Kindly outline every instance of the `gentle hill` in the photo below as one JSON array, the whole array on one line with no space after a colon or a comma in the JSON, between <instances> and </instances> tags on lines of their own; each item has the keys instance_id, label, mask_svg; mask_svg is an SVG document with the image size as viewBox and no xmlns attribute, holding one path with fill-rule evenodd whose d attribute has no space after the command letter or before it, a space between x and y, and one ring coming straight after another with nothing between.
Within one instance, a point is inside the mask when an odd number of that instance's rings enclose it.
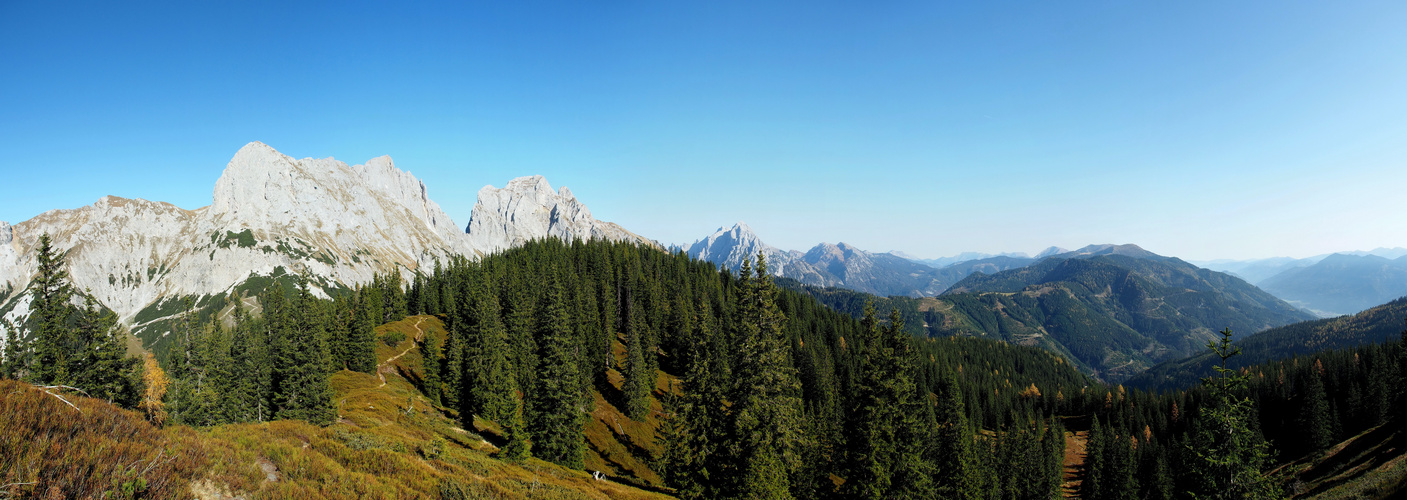
<instances>
[{"instance_id":1,"label":"gentle hill","mask_svg":"<svg viewBox=\"0 0 1407 500\"><path fill-rule=\"evenodd\" d=\"M1046 259L1027 267L990 274L978 273L963 279L938 298L946 305L929 308L945 317L929 319L930 325L940 325L935 333L992 336L1031 345L1040 345L1072 356L1078 364L1108 380L1122 380L1142 371L1158 361L1197 352L1221 328L1252 332L1313 318L1303 312L1233 276L1202 269L1175 258L1162 257L1132 245L1098 245Z\"/></svg>"},{"instance_id":2,"label":"gentle hill","mask_svg":"<svg viewBox=\"0 0 1407 500\"><path fill-rule=\"evenodd\" d=\"M1374 255L1361 255L1334 254L1310 266L1291 268L1259 283L1261 288L1295 305L1315 311L1323 316L1352 314L1403 296L1407 295L1407 257L1389 259Z\"/></svg>"},{"instance_id":3,"label":"gentle hill","mask_svg":"<svg viewBox=\"0 0 1407 500\"><path fill-rule=\"evenodd\" d=\"M1228 366L1236 368L1327 350L1348 348L1369 344L1397 340L1407 318L1407 297L1360 312L1355 315L1301 322L1272 329L1254 335L1244 336L1237 341L1243 354L1232 359ZM1127 385L1154 390L1178 389L1191 386L1212 373L1213 357L1209 352L1185 358L1164 362L1129 380Z\"/></svg>"}]
</instances>

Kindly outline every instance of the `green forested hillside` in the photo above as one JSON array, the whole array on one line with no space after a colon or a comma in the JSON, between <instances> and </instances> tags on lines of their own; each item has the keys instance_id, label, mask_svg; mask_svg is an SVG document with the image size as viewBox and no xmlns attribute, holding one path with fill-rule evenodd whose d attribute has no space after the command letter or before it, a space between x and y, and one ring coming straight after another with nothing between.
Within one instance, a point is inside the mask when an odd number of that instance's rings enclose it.
<instances>
[{"instance_id":1,"label":"green forested hillside","mask_svg":"<svg viewBox=\"0 0 1407 500\"><path fill-rule=\"evenodd\" d=\"M1329 350L1352 348L1363 345L1395 340L1407 317L1407 297L1349 316L1301 322L1272 329L1237 340L1244 354L1232 360L1230 366L1237 368ZM1154 390L1163 390L1189 387L1211 373L1209 352L1185 358L1164 362L1130 379L1127 385Z\"/></svg>"},{"instance_id":2,"label":"green forested hillside","mask_svg":"<svg viewBox=\"0 0 1407 500\"><path fill-rule=\"evenodd\" d=\"M1124 380L1160 360L1180 357L1199 351L1215 331L1223 328L1251 332L1312 318L1308 315L1230 275L1201 269L1173 258L1139 258L1120 255L1102 255L1087 258L1047 259L1029 267L1001 272L994 275L974 274L955 285L939 299L950 305L933 309L948 317L930 320L939 333L988 335L1030 344L1060 346L1056 351L1070 353L1078 363L1107 380Z\"/></svg>"},{"instance_id":3,"label":"green forested hillside","mask_svg":"<svg viewBox=\"0 0 1407 500\"><path fill-rule=\"evenodd\" d=\"M776 287L761 260L734 275L688 257L627 244L546 240L473 261L455 259L404 284L395 272L326 300L315 298L303 280L289 275L290 286L266 286L256 311L232 299L225 315L178 314L164 364L102 364L84 371L75 359L36 363L69 329L50 321L30 345L8 345L3 374L39 384L12 391L46 400L59 383L98 393L110 385L125 387L115 401L142 412L125 416L122 425L161 443L161 451L144 448L134 458L152 463L168 452L181 467L155 467L110 485L84 483L76 497L110 491L185 491L269 497L599 498L651 496L643 489L688 498L978 498L1049 498L1065 488L1090 498L1204 496L1221 490L1212 458L1261 448L1225 448L1217 434L1229 417L1242 425L1239 436L1262 435L1287 456L1244 461L1244 473L1259 479L1268 467L1315 454L1328 443L1383 424L1402 401L1399 343L1230 373L1245 379L1245 386L1156 394L1093 382L1061 355L1012 342L964 336L917 337L909 333L905 318L950 319L963 300L879 301L888 316L863 303L859 319L826 306L808 294ZM47 456L18 440L0 443L6 465L41 461L49 468L0 469L13 495L65 488L65 476L35 472L88 467L104 453L79 452L61 439ZM29 436L48 431L28 417L5 418L7 435ZM1291 443L1293 433L1309 424L1320 433L1311 447ZM99 432L88 441L126 446L123 435ZM1013 298L1012 319L1041 307ZM838 304L859 296L820 293ZM1087 454L1069 454L1067 444L1088 445ZM1284 481L1255 479L1271 491ZM968 297L1025 297L989 292ZM596 482L587 472L602 472L609 482ZM1076 301L1050 310L1084 307Z\"/></svg>"}]
</instances>

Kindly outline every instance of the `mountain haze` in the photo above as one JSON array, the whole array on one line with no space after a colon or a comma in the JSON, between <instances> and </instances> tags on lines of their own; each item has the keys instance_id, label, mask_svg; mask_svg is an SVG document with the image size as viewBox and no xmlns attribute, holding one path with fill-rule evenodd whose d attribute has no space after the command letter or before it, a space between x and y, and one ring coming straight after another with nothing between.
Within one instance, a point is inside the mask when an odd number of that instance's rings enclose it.
<instances>
[{"instance_id":1,"label":"mountain haze","mask_svg":"<svg viewBox=\"0 0 1407 500\"><path fill-rule=\"evenodd\" d=\"M1322 316L1332 316L1355 313L1407 295L1407 256L1390 259L1374 255L1333 254L1310 266L1292 268L1263 281L1259 285L1267 291L1291 303L1314 311Z\"/></svg>"}]
</instances>

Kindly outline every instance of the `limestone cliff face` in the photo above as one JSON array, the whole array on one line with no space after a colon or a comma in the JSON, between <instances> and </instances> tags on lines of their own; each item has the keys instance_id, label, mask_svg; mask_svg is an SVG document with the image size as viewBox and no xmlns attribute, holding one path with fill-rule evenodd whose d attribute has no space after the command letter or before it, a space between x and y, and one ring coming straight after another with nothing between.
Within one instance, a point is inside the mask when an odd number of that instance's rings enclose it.
<instances>
[{"instance_id":1,"label":"limestone cliff face","mask_svg":"<svg viewBox=\"0 0 1407 500\"><path fill-rule=\"evenodd\" d=\"M730 228L721 227L711 235L693 243L686 252L690 257L715 263L723 268L735 271L739 269L745 259L753 259L760 253L765 254L770 273L779 276L797 259L789 253L765 244L761 240L746 223L740 221Z\"/></svg>"},{"instance_id":2,"label":"limestone cliff face","mask_svg":"<svg viewBox=\"0 0 1407 500\"><path fill-rule=\"evenodd\" d=\"M167 203L108 196L79 209L50 211L16 225L0 222L0 313L13 320L29 311L25 291L37 268L35 253L40 235L49 234L57 251L67 252L66 263L76 289L88 292L132 327L137 313L163 299L186 296L211 296L228 291L254 275L269 275L280 267L291 273L305 273L317 284L350 286L370 281L374 273L398 270L408 279L415 270L458 254L472 258L544 237L646 241L616 225L595 220L588 209L565 188L555 193L541 176L516 179L503 189L483 188L467 234L430 198L425 184L384 156L354 166L332 159L293 159L262 143L253 141L235 153L215 185L212 205L189 211Z\"/></svg>"},{"instance_id":3,"label":"limestone cliff face","mask_svg":"<svg viewBox=\"0 0 1407 500\"><path fill-rule=\"evenodd\" d=\"M615 224L596 220L585 206L566 187L554 192L545 178L540 176L514 178L502 189L487 185L480 190L466 230L470 246L483 254L500 252L534 239L553 237L568 241L598 239L614 241L632 241L654 246L655 244Z\"/></svg>"}]
</instances>

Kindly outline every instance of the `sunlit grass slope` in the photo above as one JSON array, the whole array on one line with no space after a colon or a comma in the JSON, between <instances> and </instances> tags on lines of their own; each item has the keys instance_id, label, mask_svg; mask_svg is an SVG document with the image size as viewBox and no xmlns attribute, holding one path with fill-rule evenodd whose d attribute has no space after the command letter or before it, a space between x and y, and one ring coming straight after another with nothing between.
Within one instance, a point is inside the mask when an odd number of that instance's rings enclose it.
<instances>
[{"instance_id":1,"label":"sunlit grass slope","mask_svg":"<svg viewBox=\"0 0 1407 500\"><path fill-rule=\"evenodd\" d=\"M417 388L421 359L413 341L424 332L435 332L434 338L445 338L443 322L431 316L417 316L376 328L378 335L398 330L407 339L394 347L379 343L377 352L385 385L379 376L342 370L330 378L340 413L337 421L324 429L298 420L226 425L206 429L172 426L162 429L151 426L140 415L91 398L62 393L77 409L38 388L20 382L0 380L0 486L0 497L133 498L236 498L259 499L316 498L351 499L474 498L661 498L665 497L621 483L618 479L650 486L658 485L658 475L643 464L649 459L622 443L651 442L653 423L631 423L607 404L599 404L587 428L592 440L587 468L630 477L598 481L585 471L570 470L535 459L513 464L493 458L498 426L491 422L478 422L474 429L459 429L455 412L432 405ZM619 420L630 439L601 431L602 418ZM642 452L658 450L651 445Z\"/></svg>"}]
</instances>

